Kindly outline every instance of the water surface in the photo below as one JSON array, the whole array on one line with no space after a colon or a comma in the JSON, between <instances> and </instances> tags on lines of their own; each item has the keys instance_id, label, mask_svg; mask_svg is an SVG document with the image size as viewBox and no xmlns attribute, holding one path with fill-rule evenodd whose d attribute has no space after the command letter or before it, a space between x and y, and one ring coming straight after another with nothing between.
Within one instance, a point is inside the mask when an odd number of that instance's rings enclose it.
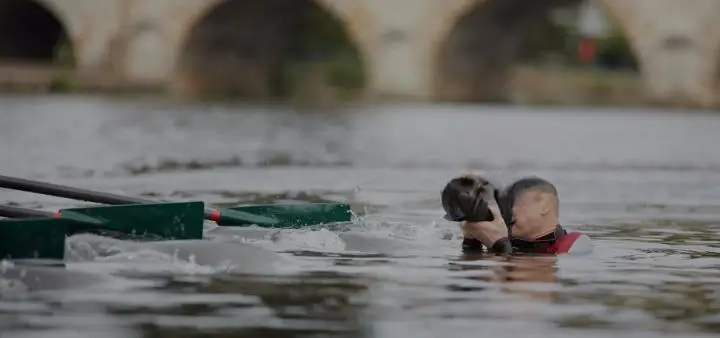
<instances>
[{"instance_id":1,"label":"water surface","mask_svg":"<svg viewBox=\"0 0 720 338\"><path fill-rule=\"evenodd\" d=\"M308 230L216 228L208 224L206 241L137 243L86 235L68 238L67 269L47 267L18 268L7 262L2 268L0 322L3 337L471 337L483 336L568 337L711 337L720 332L720 169L720 118L712 113L630 109L544 108L432 105L394 105L317 110L223 104L181 104L144 100L135 101L92 97L17 97L0 98L0 169L2 173L130 195L169 200L203 200L213 204L319 201L349 201L358 215L353 224ZM515 258L508 261L460 255L457 227L441 219L439 191L451 176L471 171L488 174L502 184L524 175L541 175L557 184L562 199L562 221L569 229L582 231L592 236L597 250L587 257ZM87 203L0 189L0 201L49 210Z\"/></svg>"}]
</instances>

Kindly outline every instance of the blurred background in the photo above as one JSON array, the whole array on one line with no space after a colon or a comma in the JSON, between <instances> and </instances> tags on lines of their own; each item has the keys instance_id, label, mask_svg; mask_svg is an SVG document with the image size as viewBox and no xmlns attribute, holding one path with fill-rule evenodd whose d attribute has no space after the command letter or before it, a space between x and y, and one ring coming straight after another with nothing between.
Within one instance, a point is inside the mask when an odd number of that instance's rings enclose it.
<instances>
[{"instance_id":1,"label":"blurred background","mask_svg":"<svg viewBox=\"0 0 720 338\"><path fill-rule=\"evenodd\" d=\"M143 92L190 98L234 98L243 100L318 103L378 100L627 105L662 104L710 107L717 104L718 47L720 36L713 20L718 4L714 0L681 1L559 0L526 1L518 0L418 0L371 1L321 0L220 1L158 0L143 2L123 0L98 1L84 0L4 0L0 6L1 29L0 50L0 86L4 91L68 93L77 92Z\"/></svg>"},{"instance_id":2,"label":"blurred background","mask_svg":"<svg viewBox=\"0 0 720 338\"><path fill-rule=\"evenodd\" d=\"M305 229L278 230L253 227L206 227L205 240L139 243L91 235L67 237L64 268L28 267L0 261L0 335L4 337L175 337L481 337L716 337L720 330L720 119L720 0L0 0L0 173L143 198L174 201L197 200L220 206L263 203L345 202L356 212L351 224ZM482 173L503 186L525 175L539 175L553 182L560 192L562 225L592 237L596 251L587 257L522 257L505 260L461 255L458 225L444 220L438 195L449 178L469 172ZM0 189L0 203L51 211L90 203Z\"/></svg>"}]
</instances>

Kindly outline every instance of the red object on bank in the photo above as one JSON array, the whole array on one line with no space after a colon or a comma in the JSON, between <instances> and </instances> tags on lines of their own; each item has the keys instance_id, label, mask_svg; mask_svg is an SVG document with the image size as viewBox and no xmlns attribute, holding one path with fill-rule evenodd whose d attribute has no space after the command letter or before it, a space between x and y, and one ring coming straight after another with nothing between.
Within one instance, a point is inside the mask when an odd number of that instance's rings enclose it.
<instances>
[{"instance_id":1,"label":"red object on bank","mask_svg":"<svg viewBox=\"0 0 720 338\"><path fill-rule=\"evenodd\" d=\"M578 55L580 59L583 63L589 63L593 61L595 57L596 47L596 42L592 39L584 38L579 41L578 46Z\"/></svg>"}]
</instances>

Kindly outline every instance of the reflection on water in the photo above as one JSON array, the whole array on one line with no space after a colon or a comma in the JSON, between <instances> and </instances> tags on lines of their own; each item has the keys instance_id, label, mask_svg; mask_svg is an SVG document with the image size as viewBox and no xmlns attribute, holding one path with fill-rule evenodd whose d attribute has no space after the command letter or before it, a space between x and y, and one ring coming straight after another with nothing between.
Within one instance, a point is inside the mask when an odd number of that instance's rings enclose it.
<instances>
[{"instance_id":1,"label":"reflection on water","mask_svg":"<svg viewBox=\"0 0 720 338\"><path fill-rule=\"evenodd\" d=\"M227 337L240 335L281 337L308 336L367 336L362 318L365 305L362 299L368 287L362 279L335 273L306 273L290 278L282 277L232 276L214 278L203 283L191 283L169 280L145 292L171 295L173 301L150 304L143 302L136 304L116 304L108 307L109 312L132 323L140 329L143 337L195 337L202 336Z\"/></svg>"},{"instance_id":2,"label":"reflection on water","mask_svg":"<svg viewBox=\"0 0 720 338\"><path fill-rule=\"evenodd\" d=\"M65 268L2 266L0 282L0 327L3 337L441 337L514 336L545 337L711 337L720 332L720 150L713 146L720 131L720 118L709 114L682 112L434 106L397 106L350 109L346 111L296 112L278 108L195 105L76 98L18 98L0 99L0 172L154 199L183 200L199 199L220 206L242 203L349 202L358 216L357 222L322 229L290 230L209 227L205 242L137 244L90 236L68 238L69 258ZM597 251L586 257L514 257L506 259L459 253L459 229L444 220L436 197L447 178L467 170L484 171L504 183L520 175L539 174L558 184L563 224L569 229L583 231L594 239ZM0 200L34 208L52 209L85 204L52 197L0 190Z\"/></svg>"}]
</instances>

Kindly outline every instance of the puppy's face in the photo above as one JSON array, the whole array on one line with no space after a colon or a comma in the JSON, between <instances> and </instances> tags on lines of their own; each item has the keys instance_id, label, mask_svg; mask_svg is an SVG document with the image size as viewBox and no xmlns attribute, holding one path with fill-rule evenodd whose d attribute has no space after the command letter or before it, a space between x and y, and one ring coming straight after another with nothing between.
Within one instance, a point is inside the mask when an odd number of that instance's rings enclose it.
<instances>
[{"instance_id":1,"label":"puppy's face","mask_svg":"<svg viewBox=\"0 0 720 338\"><path fill-rule=\"evenodd\" d=\"M450 182L455 182L461 189L461 190L465 191L472 196L481 196L485 200L489 202L494 199L495 195L495 189L491 183L486 179L481 176L475 175L465 175L467 176L462 176L455 179Z\"/></svg>"},{"instance_id":2,"label":"puppy's face","mask_svg":"<svg viewBox=\"0 0 720 338\"><path fill-rule=\"evenodd\" d=\"M475 175L466 175L452 179L446 186L442 194L442 202L446 212L446 219L451 220L457 220L462 213L460 210L455 210L457 207L455 201L457 193L463 193L473 197L479 197L489 204L496 204L497 190L489 181L481 176Z\"/></svg>"}]
</instances>

